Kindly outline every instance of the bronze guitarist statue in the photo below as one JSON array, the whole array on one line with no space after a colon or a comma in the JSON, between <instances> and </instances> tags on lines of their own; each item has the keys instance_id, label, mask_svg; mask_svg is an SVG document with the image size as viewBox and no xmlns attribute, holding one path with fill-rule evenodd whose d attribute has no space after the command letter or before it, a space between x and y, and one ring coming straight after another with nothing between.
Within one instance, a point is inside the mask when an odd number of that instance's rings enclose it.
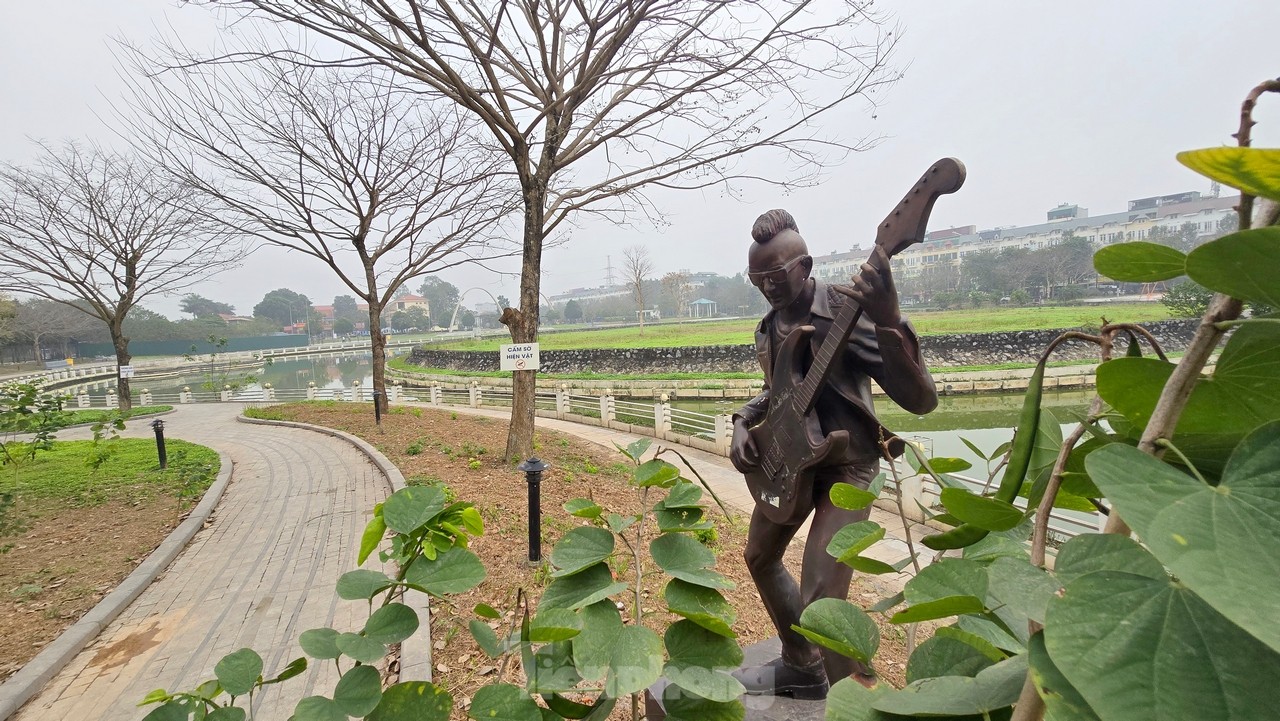
<instances>
[{"instance_id":1,"label":"bronze guitarist statue","mask_svg":"<svg viewBox=\"0 0 1280 721\"><path fill-rule=\"evenodd\" d=\"M754 341L766 382L764 390L735 414L730 459L746 477L756 502L749 529L745 561L781 640L782 656L762 666L739 669L735 674L750 694L776 694L808 699L824 699L830 684L849 676L870 684L874 672L865 665L819 647L792 630L805 606L822 597L846 598L853 571L826 552L830 540L845 525L868 518L869 510L849 511L833 506L828 491L838 481L866 488L879 472L881 457L901 454L902 442L877 423L869 387L872 379L901 407L916 414L928 413L938 404L934 383L923 363L916 334L901 313L889 263L890 255L922 238L928 214L938 195L956 190L965 172L958 161L947 159L936 164L879 229L875 251L848 286L829 285L810 277L814 263L793 217L783 209L766 212L755 221L749 253L749 278L772 307L757 327ZM804 551L799 585L781 562L786 549L811 511L813 519Z\"/></svg>"}]
</instances>

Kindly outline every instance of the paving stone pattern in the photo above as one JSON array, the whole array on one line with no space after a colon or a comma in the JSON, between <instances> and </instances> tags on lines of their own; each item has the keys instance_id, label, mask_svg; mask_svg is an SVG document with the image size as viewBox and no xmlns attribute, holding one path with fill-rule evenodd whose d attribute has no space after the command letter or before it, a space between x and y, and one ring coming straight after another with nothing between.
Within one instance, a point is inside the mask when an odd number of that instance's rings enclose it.
<instances>
[{"instance_id":1,"label":"paving stone pattern","mask_svg":"<svg viewBox=\"0 0 1280 721\"><path fill-rule=\"evenodd\" d=\"M339 600L333 590L338 576L354 567L359 537L374 505L388 494L387 480L350 444L311 431L235 423L243 404L183 406L166 419L166 435L206 445L228 454L235 465L231 483L207 527L198 533L178 559L117 619L13 717L17 721L60 721L64 719L138 720L148 712L135 703L154 688L188 689L213 676L213 667L222 656L241 647L252 647L264 656L267 675L301 655L296 639L302 631L321 626L358 631L368 614L364 604ZM318 665L301 678L269 688L254 698L255 719L287 719L300 697L331 691L337 679L332 665ZM126 435L151 436L145 423L133 423Z\"/></svg>"}]
</instances>

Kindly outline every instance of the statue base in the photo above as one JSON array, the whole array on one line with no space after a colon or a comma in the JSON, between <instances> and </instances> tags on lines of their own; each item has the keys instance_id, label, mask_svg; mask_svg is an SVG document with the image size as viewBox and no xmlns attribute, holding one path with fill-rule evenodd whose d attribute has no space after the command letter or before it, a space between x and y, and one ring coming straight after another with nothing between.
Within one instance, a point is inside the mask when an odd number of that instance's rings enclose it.
<instances>
[{"instance_id":1,"label":"statue base","mask_svg":"<svg viewBox=\"0 0 1280 721\"><path fill-rule=\"evenodd\" d=\"M823 721L827 702L798 700L783 696L743 695L742 700L746 710L744 721ZM780 641L776 636L744 648L744 666L761 665L779 656L781 649ZM663 721L667 718L661 702L663 692L669 683L666 679L661 679L646 691L645 697L646 721Z\"/></svg>"}]
</instances>

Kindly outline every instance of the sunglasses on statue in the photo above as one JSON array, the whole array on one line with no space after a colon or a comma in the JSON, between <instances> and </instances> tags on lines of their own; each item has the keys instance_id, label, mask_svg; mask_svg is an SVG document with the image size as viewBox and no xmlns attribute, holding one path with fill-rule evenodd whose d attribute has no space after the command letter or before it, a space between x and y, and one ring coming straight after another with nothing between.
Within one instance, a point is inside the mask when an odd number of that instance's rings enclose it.
<instances>
[{"instance_id":1,"label":"sunglasses on statue","mask_svg":"<svg viewBox=\"0 0 1280 721\"><path fill-rule=\"evenodd\" d=\"M802 255L795 258L783 265L772 269L756 272L748 272L748 278L751 283L758 287L762 285L766 279L775 285L785 283L791 270L800 262L810 257L809 255Z\"/></svg>"}]
</instances>

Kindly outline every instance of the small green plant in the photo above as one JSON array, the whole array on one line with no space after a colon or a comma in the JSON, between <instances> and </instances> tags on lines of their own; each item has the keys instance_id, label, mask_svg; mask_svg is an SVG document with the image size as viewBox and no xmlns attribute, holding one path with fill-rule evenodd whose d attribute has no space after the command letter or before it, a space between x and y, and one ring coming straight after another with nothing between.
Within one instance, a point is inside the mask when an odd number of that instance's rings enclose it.
<instances>
[{"instance_id":1,"label":"small green plant","mask_svg":"<svg viewBox=\"0 0 1280 721\"><path fill-rule=\"evenodd\" d=\"M381 547L378 557L396 568L395 576L371 569L358 569L345 574L337 581L337 595L344 600L367 601L372 612L360 632L344 632L331 628L314 628L300 634L299 644L306 655L293 660L273 675L264 675L264 660L256 651L244 647L222 658L214 667L214 678L186 691L155 690L145 696L138 705L159 704L146 718L179 721L194 719L244 720L252 718L254 694L265 686L285 682L304 673L312 660L333 663L342 675L330 696L316 695L303 698L294 709L293 719L345 719L349 717L388 719L445 719L452 706L452 695L432 682L406 681L384 688L376 664L386 657L389 645L400 643L417 631L420 622L416 611L402 602L402 593L409 588L440 598L478 586L486 574L479 558L467 548L470 537L483 533L483 521L471 503L448 503L442 490L429 486L412 486L399 490L377 506L361 540L357 563L361 565Z\"/></svg>"},{"instance_id":2,"label":"small green plant","mask_svg":"<svg viewBox=\"0 0 1280 721\"><path fill-rule=\"evenodd\" d=\"M480 445L472 443L469 441L463 441L461 448L463 454L470 456L481 456L487 454L487 449Z\"/></svg>"},{"instance_id":3,"label":"small green plant","mask_svg":"<svg viewBox=\"0 0 1280 721\"><path fill-rule=\"evenodd\" d=\"M444 493L446 503L453 504L457 499L457 494L451 487L445 484L443 480L436 476L432 475L414 475L406 479L407 485L418 485L434 487Z\"/></svg>"},{"instance_id":4,"label":"small green plant","mask_svg":"<svg viewBox=\"0 0 1280 721\"><path fill-rule=\"evenodd\" d=\"M423 452L424 448L423 442L419 439L414 441L406 447L405 452L406 455L414 456L419 455Z\"/></svg>"},{"instance_id":5,"label":"small green plant","mask_svg":"<svg viewBox=\"0 0 1280 721\"><path fill-rule=\"evenodd\" d=\"M482 462L478 459L473 457L468 460L467 465L469 469L476 470L480 469L482 466Z\"/></svg>"},{"instance_id":6,"label":"small green plant","mask_svg":"<svg viewBox=\"0 0 1280 721\"><path fill-rule=\"evenodd\" d=\"M225 355L229 340L211 333L205 340L211 347L205 368L205 375L200 387L207 391L219 391L228 387L234 391L256 382L256 376L249 373L235 373L233 363L219 359ZM197 354L198 348L194 343L184 356L185 360L202 363L206 362ZM267 359L266 364L270 364L273 359Z\"/></svg>"},{"instance_id":7,"label":"small green plant","mask_svg":"<svg viewBox=\"0 0 1280 721\"><path fill-rule=\"evenodd\" d=\"M508 658L522 665L527 682L523 687L499 680L478 690L471 701L470 718L604 719L619 701L630 700L630 719L641 718L640 694L663 675L671 682L663 696L671 718L742 719L741 684L727 672L741 663L742 653L731 628L736 616L720 591L734 585L714 570L715 556L691 535L711 527L701 503L703 488L681 477L678 467L660 458L643 459L652 442L644 438L620 450L631 462L631 481L641 495L643 514L627 515L612 512L586 497L564 504L570 515L587 523L569 528L552 549L550 581L536 604L522 592L510 622L496 631L491 623L505 616L487 603L476 606L470 630L483 651L503 667ZM643 625L646 610L642 587L655 569L667 575L664 597L668 611L681 618L659 635ZM666 494L651 506L652 494Z\"/></svg>"},{"instance_id":8,"label":"small green plant","mask_svg":"<svg viewBox=\"0 0 1280 721\"><path fill-rule=\"evenodd\" d=\"M0 386L0 466L14 464L24 460L33 460L38 452L51 450L56 431L64 428L69 421L63 407L66 396L44 393L41 386L30 383L10 383ZM25 440L18 440L22 436L30 436Z\"/></svg>"},{"instance_id":9,"label":"small green plant","mask_svg":"<svg viewBox=\"0 0 1280 721\"><path fill-rule=\"evenodd\" d=\"M707 547L714 547L718 541L718 533L715 526L694 531L693 536L698 542Z\"/></svg>"}]
</instances>

